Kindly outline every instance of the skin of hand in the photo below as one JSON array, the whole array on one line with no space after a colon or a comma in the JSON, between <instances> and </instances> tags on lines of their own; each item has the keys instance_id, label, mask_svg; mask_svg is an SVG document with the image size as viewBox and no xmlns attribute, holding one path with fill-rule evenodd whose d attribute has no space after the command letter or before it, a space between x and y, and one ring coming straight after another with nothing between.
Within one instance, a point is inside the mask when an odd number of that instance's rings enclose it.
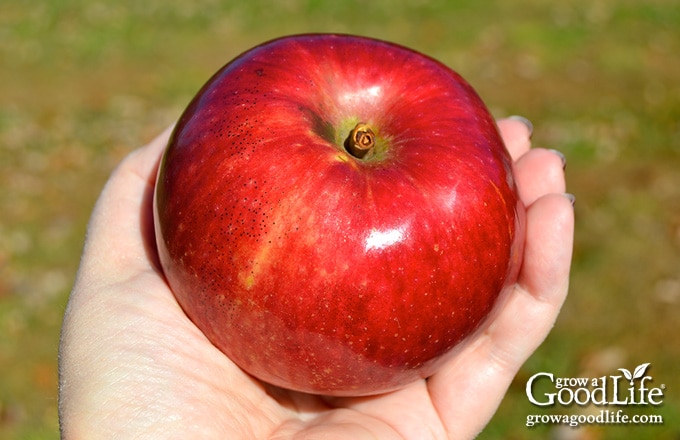
<instances>
[{"instance_id":1,"label":"skin of hand","mask_svg":"<svg viewBox=\"0 0 680 440\"><path fill-rule=\"evenodd\" d=\"M531 148L531 125L520 118L498 120L499 129L513 158L516 181L527 210L527 237L523 264L515 289L498 303L492 316L435 375L394 392L377 396L357 398L334 398L308 395L275 388L248 376L211 344L179 307L159 268L153 233L152 197L158 163L170 133L170 128L148 145L131 153L114 171L97 202L88 227L81 263L64 317L59 354L59 413L63 439L133 438L174 438L285 439L289 438L414 439L474 438L486 425L498 407L518 369L543 341L553 326L567 293L573 243L574 214L573 197L565 193L564 158L552 150Z\"/></svg>"}]
</instances>

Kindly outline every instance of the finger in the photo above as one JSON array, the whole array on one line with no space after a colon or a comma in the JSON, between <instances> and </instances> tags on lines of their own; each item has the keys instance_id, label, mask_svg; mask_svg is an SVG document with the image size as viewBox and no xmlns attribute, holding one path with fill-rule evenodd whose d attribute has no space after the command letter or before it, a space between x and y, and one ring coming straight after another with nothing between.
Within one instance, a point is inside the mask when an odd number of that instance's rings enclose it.
<instances>
[{"instance_id":1,"label":"finger","mask_svg":"<svg viewBox=\"0 0 680 440\"><path fill-rule=\"evenodd\" d=\"M540 303L544 303L552 307L555 316L565 297L569 279L569 274L573 245L574 225L573 196L566 194L549 194L536 201L527 211L527 235L523 265L517 283L520 288L532 296Z\"/></svg>"},{"instance_id":2,"label":"finger","mask_svg":"<svg viewBox=\"0 0 680 440\"><path fill-rule=\"evenodd\" d=\"M529 120L520 116L512 116L507 118L498 120L497 123L499 130L506 146L513 160L516 160L528 151L531 147L531 138L533 126Z\"/></svg>"},{"instance_id":3,"label":"finger","mask_svg":"<svg viewBox=\"0 0 680 440\"><path fill-rule=\"evenodd\" d=\"M553 193L564 193L566 189L564 170L564 156L554 150L541 149L535 148L520 157L513 165L515 176L521 199L526 206L530 205L537 199L546 194Z\"/></svg>"},{"instance_id":4,"label":"finger","mask_svg":"<svg viewBox=\"0 0 680 440\"><path fill-rule=\"evenodd\" d=\"M132 152L124 161L120 166L130 166L130 171L137 174L141 177L149 180L148 184L155 185L156 172L161 155L165 148L174 127L174 125L168 127L148 144Z\"/></svg>"},{"instance_id":5,"label":"finger","mask_svg":"<svg viewBox=\"0 0 680 440\"><path fill-rule=\"evenodd\" d=\"M550 194L536 200L527 212L527 236L524 262L516 288L499 303L485 328L481 329L461 352L429 380L430 391L434 404L447 427L449 433L456 438L470 438L475 436L486 424L495 412L518 369L542 342L552 328L567 293L573 241L573 208L569 198L559 194Z\"/></svg>"},{"instance_id":6,"label":"finger","mask_svg":"<svg viewBox=\"0 0 680 440\"><path fill-rule=\"evenodd\" d=\"M169 128L147 145L129 154L114 171L105 186L97 202L88 226L84 255L91 258L84 258L78 276L96 275L98 280L103 283L112 282L147 268L150 254L154 254L149 247L149 226L153 227L152 213L149 208L158 163L172 128Z\"/></svg>"}]
</instances>

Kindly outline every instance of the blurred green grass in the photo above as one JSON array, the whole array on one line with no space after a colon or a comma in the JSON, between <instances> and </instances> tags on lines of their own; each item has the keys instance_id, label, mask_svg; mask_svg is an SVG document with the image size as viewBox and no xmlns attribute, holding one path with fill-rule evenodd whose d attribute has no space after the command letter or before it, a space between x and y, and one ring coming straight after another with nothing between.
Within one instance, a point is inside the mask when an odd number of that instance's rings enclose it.
<instances>
[{"instance_id":1,"label":"blurred green grass","mask_svg":"<svg viewBox=\"0 0 680 440\"><path fill-rule=\"evenodd\" d=\"M534 145L560 149L567 157L568 190L576 195L577 232L570 296L550 337L521 370L498 412L480 438L676 439L680 437L680 340L677 336L680 319L680 34L680 5L674 0L615 0L449 2L442 0L354 1L290 0L278 2L160 1L6 0L0 4L0 335L0 438L57 438L56 361L60 321L77 266L89 212L108 174L123 156L171 124L204 81L227 60L258 43L284 34L304 32L346 32L392 40L434 56L463 74L475 87L497 117L522 113L535 123ZM523 392L527 377L541 370L567 377L597 377L651 361L650 375L667 386L664 404L655 410L665 418L664 426L588 426L576 430L523 426L528 414L551 412L531 406ZM565 409L578 414L578 406Z\"/></svg>"}]
</instances>

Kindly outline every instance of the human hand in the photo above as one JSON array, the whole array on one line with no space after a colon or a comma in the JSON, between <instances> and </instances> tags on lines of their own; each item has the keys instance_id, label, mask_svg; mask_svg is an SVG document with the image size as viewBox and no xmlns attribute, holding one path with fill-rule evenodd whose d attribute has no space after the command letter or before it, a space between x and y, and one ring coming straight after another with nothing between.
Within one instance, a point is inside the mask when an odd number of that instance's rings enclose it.
<instances>
[{"instance_id":1,"label":"human hand","mask_svg":"<svg viewBox=\"0 0 680 440\"><path fill-rule=\"evenodd\" d=\"M151 201L158 162L169 135L169 130L144 147L130 154L113 173L98 201L90 222L81 264L64 318L60 350L60 420L63 438L231 438L368 438L392 439L403 438L471 438L481 431L495 412L517 371L548 334L567 294L573 235L573 199L566 195L562 158L550 150L530 149L530 128L520 120L511 118L497 122L514 161L515 175L523 202L527 205L527 234L524 261L515 289L497 305L492 318L433 376L389 394L358 398L332 398L291 392L262 383L243 372L211 344L179 307L159 268L154 241Z\"/></svg>"}]
</instances>

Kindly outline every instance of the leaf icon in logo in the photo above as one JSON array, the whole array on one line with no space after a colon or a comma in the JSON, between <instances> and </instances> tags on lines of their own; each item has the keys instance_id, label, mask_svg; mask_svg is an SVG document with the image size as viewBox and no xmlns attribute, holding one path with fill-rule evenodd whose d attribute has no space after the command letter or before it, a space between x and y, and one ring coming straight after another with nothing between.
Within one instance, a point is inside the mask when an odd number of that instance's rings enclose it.
<instances>
[{"instance_id":1,"label":"leaf icon in logo","mask_svg":"<svg viewBox=\"0 0 680 440\"><path fill-rule=\"evenodd\" d=\"M633 374L628 370L624 368L617 369L622 372L625 377L630 383L632 386L634 380L643 377L648 367L649 367L650 363L645 363L639 365L635 368Z\"/></svg>"},{"instance_id":2,"label":"leaf icon in logo","mask_svg":"<svg viewBox=\"0 0 680 440\"><path fill-rule=\"evenodd\" d=\"M624 368L619 368L618 370L622 372L626 379L630 381L632 383L633 376L630 371Z\"/></svg>"},{"instance_id":3,"label":"leaf icon in logo","mask_svg":"<svg viewBox=\"0 0 680 440\"><path fill-rule=\"evenodd\" d=\"M646 370L650 364L651 363L645 363L636 367L634 371L632 379L636 379L640 378L644 376Z\"/></svg>"}]
</instances>

